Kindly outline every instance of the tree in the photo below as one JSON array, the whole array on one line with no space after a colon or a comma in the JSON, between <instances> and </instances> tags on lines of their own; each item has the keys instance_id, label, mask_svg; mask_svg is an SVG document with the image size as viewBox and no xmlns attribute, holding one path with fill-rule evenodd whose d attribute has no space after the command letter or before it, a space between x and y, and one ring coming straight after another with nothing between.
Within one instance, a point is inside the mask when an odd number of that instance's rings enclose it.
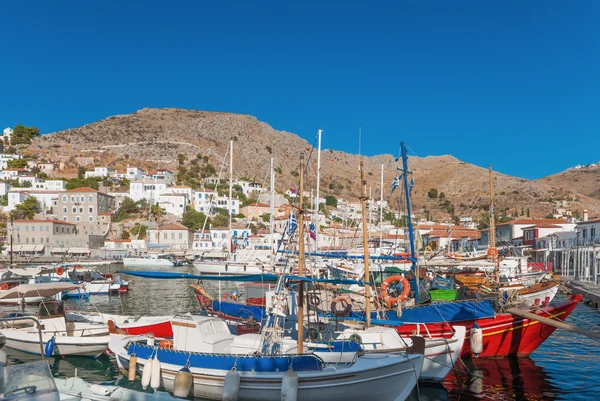
<instances>
[{"instance_id":1,"label":"tree","mask_svg":"<svg viewBox=\"0 0 600 401\"><path fill-rule=\"evenodd\" d=\"M129 239L130 237L130 232L126 230L124 230L121 235L121 239Z\"/></svg>"},{"instance_id":2,"label":"tree","mask_svg":"<svg viewBox=\"0 0 600 401\"><path fill-rule=\"evenodd\" d=\"M269 222L270 220L270 215L271 217L270 213L264 213L261 217L263 222Z\"/></svg>"},{"instance_id":3,"label":"tree","mask_svg":"<svg viewBox=\"0 0 600 401\"><path fill-rule=\"evenodd\" d=\"M17 168L26 168L27 166L27 161L23 158L19 158L21 159L12 159L7 161L7 164L8 168L12 169Z\"/></svg>"},{"instance_id":4,"label":"tree","mask_svg":"<svg viewBox=\"0 0 600 401\"><path fill-rule=\"evenodd\" d=\"M34 137L40 136L40 132L38 128L34 127L26 127L18 123L14 128L13 133L11 139L11 145L20 144L30 144Z\"/></svg>"},{"instance_id":5,"label":"tree","mask_svg":"<svg viewBox=\"0 0 600 401\"><path fill-rule=\"evenodd\" d=\"M178 159L178 163L180 166L184 164L186 157L185 159L185 155L181 154L178 154L177 159Z\"/></svg>"},{"instance_id":6,"label":"tree","mask_svg":"<svg viewBox=\"0 0 600 401\"><path fill-rule=\"evenodd\" d=\"M28 197L21 203L15 206L15 208L12 212L13 218L18 219L25 219L32 220L36 214L40 212L40 207L39 203L37 199L33 197Z\"/></svg>"},{"instance_id":7,"label":"tree","mask_svg":"<svg viewBox=\"0 0 600 401\"><path fill-rule=\"evenodd\" d=\"M337 208L338 201L335 197L331 195L327 195L325 198L326 202L326 205L335 208Z\"/></svg>"},{"instance_id":8,"label":"tree","mask_svg":"<svg viewBox=\"0 0 600 401\"><path fill-rule=\"evenodd\" d=\"M139 211L138 204L130 198L126 197L123 201L115 216L114 220L115 222L124 220L131 214L137 213Z\"/></svg>"},{"instance_id":9,"label":"tree","mask_svg":"<svg viewBox=\"0 0 600 401\"><path fill-rule=\"evenodd\" d=\"M431 188L428 192L428 197L432 199L436 199L438 196L438 190L434 188Z\"/></svg>"},{"instance_id":10,"label":"tree","mask_svg":"<svg viewBox=\"0 0 600 401\"><path fill-rule=\"evenodd\" d=\"M216 215L212 220L212 222L213 226L218 227L223 227L228 226L229 222L228 217L220 214L218 215Z\"/></svg>"},{"instance_id":11,"label":"tree","mask_svg":"<svg viewBox=\"0 0 600 401\"><path fill-rule=\"evenodd\" d=\"M84 179L86 170L85 167L81 166L79 166L77 170L78 179L82 180Z\"/></svg>"},{"instance_id":12,"label":"tree","mask_svg":"<svg viewBox=\"0 0 600 401\"><path fill-rule=\"evenodd\" d=\"M207 216L203 213L197 211L193 209L188 209L183 215L182 220L182 224L192 230L198 230L202 229L205 225L205 220L206 222Z\"/></svg>"},{"instance_id":13,"label":"tree","mask_svg":"<svg viewBox=\"0 0 600 401\"><path fill-rule=\"evenodd\" d=\"M530 210L528 206L526 213L527 213L527 216L529 219L530 215Z\"/></svg>"}]
</instances>

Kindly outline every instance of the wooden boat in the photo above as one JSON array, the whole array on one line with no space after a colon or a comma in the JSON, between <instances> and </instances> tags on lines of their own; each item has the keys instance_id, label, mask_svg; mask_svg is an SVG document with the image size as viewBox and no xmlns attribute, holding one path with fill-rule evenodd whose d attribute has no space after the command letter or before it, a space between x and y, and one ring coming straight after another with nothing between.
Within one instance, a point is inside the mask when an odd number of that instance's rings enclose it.
<instances>
[{"instance_id":1,"label":"wooden boat","mask_svg":"<svg viewBox=\"0 0 600 401\"><path fill-rule=\"evenodd\" d=\"M510 313L498 313L493 317L471 320L452 321L447 323L407 323L395 327L399 334L404 335L425 332L435 337L448 337L453 332L452 325L465 325L468 332L476 322L483 332L483 351L477 356L487 358L514 356L528 356L533 352L554 332L556 328L534 320L516 316ZM579 295L570 296L567 301L555 306L547 306L532 309L531 312L542 317L548 317L563 321L570 315L583 296ZM470 345L469 336L467 334L460 357L469 357L473 355Z\"/></svg>"},{"instance_id":2,"label":"wooden boat","mask_svg":"<svg viewBox=\"0 0 600 401\"><path fill-rule=\"evenodd\" d=\"M187 364L193 376L191 395L205 399L222 400L225 378L234 367L240 378L237 390L239 401L269 400L278 401L282 398L282 382L286 374L297 375L297 399L326 399L330 401L346 401L350 399L405 400L416 384L423 362L423 355L377 354L359 356L355 354L353 363L336 365L326 364L314 354L255 355L256 348L247 348L247 342L236 345L236 336L231 335L225 323L216 318L204 317L195 318L174 320L174 340L169 349L146 344L146 338L138 337L113 335L109 347L115 355L120 370L128 372L131 355L137 355L137 369L140 373L145 365L155 355L160 363L160 373L163 385L169 392L174 389L175 376Z\"/></svg>"}]
</instances>

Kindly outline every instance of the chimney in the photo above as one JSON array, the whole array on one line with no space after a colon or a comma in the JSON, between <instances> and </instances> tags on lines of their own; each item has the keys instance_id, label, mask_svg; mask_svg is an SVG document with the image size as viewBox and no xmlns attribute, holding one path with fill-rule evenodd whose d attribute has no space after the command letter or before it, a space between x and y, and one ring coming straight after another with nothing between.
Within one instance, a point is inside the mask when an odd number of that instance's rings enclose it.
<instances>
[{"instance_id":1,"label":"chimney","mask_svg":"<svg viewBox=\"0 0 600 401\"><path fill-rule=\"evenodd\" d=\"M588 210L586 209L584 209L583 214L583 221L586 222L588 221Z\"/></svg>"}]
</instances>

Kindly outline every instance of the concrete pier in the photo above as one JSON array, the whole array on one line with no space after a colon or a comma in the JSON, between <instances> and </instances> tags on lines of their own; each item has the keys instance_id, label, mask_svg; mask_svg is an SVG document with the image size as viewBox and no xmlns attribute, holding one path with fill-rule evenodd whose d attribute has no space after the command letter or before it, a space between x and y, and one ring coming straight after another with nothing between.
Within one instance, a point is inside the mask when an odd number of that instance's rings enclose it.
<instances>
[{"instance_id":1,"label":"concrete pier","mask_svg":"<svg viewBox=\"0 0 600 401\"><path fill-rule=\"evenodd\" d=\"M583 301L589 304L598 310L600 306L600 286L593 283L576 280L565 281L565 285L574 293L577 294L581 294L583 297Z\"/></svg>"}]
</instances>

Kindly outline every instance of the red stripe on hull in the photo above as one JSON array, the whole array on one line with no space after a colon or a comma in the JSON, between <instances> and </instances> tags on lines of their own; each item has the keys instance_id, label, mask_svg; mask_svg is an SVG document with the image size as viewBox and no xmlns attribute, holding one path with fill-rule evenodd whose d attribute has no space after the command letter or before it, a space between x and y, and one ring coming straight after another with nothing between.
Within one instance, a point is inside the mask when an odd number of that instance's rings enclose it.
<instances>
[{"instance_id":1,"label":"red stripe on hull","mask_svg":"<svg viewBox=\"0 0 600 401\"><path fill-rule=\"evenodd\" d=\"M483 350L479 357L485 357L528 356L538 348L557 328L536 321L516 316L509 313L499 313L495 317L476 320L483 333ZM442 322L437 324L427 324L426 331L424 325L408 324L395 327L400 335L410 335L414 332L419 332L426 335L428 331L433 337L450 337L452 329ZM558 306L542 308L533 312L543 317L548 317L563 321L568 317L581 299L581 294L570 297L568 301ZM467 329L467 335L461 353L461 357L472 357L468 332L476 321L451 322L454 325L464 325Z\"/></svg>"},{"instance_id":2,"label":"red stripe on hull","mask_svg":"<svg viewBox=\"0 0 600 401\"><path fill-rule=\"evenodd\" d=\"M127 335L144 335L149 333L153 333L155 337L166 338L173 338L173 333L171 321L167 320L162 322L151 324L132 327L118 327L126 331Z\"/></svg>"}]
</instances>

